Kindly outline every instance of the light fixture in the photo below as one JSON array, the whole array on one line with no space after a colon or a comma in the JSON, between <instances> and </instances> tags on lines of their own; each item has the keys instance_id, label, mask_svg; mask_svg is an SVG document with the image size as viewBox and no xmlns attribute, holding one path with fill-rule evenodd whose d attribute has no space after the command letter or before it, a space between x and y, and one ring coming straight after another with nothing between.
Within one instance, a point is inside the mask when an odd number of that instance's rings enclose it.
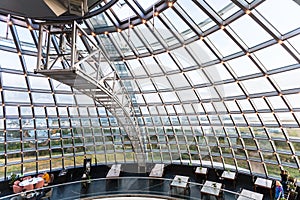
<instances>
[{"instance_id":1,"label":"light fixture","mask_svg":"<svg viewBox=\"0 0 300 200\"><path fill-rule=\"evenodd\" d=\"M142 23L145 24L146 24L147 20L146 19L142 19Z\"/></svg>"},{"instance_id":2,"label":"light fixture","mask_svg":"<svg viewBox=\"0 0 300 200\"><path fill-rule=\"evenodd\" d=\"M167 0L167 3L168 7L172 7L174 3L174 0Z\"/></svg>"}]
</instances>

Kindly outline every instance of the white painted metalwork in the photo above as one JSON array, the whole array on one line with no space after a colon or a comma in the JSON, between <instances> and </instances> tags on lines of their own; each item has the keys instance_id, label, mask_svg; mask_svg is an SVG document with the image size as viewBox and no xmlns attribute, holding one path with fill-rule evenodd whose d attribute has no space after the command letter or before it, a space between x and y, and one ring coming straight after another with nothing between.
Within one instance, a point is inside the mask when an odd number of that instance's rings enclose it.
<instances>
[{"instance_id":1,"label":"white painted metalwork","mask_svg":"<svg viewBox=\"0 0 300 200\"><path fill-rule=\"evenodd\" d=\"M134 116L134 110L131 103L131 100L125 88L117 75L115 68L98 45L91 40L89 35L74 22L70 25L60 24L52 24L46 23L40 25L38 56L37 68L36 73L40 73L72 87L94 99L102 105L112 113L127 134L131 142L134 151L136 155L136 159L141 169L145 169L145 157L139 129ZM43 44L43 35L47 33L45 40ZM79 40L84 41L81 46Z\"/></svg>"}]
</instances>

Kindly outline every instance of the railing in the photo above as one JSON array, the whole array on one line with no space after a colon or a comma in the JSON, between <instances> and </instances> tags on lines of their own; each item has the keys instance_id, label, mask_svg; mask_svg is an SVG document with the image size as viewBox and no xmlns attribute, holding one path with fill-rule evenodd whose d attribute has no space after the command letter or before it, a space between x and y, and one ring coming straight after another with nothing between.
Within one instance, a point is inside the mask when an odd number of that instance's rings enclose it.
<instances>
[{"instance_id":1,"label":"railing","mask_svg":"<svg viewBox=\"0 0 300 200\"><path fill-rule=\"evenodd\" d=\"M0 200L23 199L29 194L39 194L43 191L52 188L52 199L67 200L83 199L98 198L104 198L116 196L129 196L150 197L166 199L202 199L201 194L201 189L203 188L203 184L192 182L188 182L188 189L186 193L181 190L175 190L169 186L174 179L164 178L136 177L118 177L116 178L100 178L96 179L82 180L49 186L38 189L0 197ZM220 198L227 200L237 199L240 195L239 193L224 189L221 189L222 197ZM244 199L250 200L253 198L247 197L243 198ZM215 188L211 187L212 191Z\"/></svg>"}]
</instances>

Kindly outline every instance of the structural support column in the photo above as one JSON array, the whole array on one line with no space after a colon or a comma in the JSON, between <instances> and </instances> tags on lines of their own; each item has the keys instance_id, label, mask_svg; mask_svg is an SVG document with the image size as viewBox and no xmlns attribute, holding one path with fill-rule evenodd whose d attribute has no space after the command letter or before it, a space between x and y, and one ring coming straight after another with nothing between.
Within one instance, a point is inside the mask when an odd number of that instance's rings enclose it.
<instances>
[{"instance_id":1,"label":"structural support column","mask_svg":"<svg viewBox=\"0 0 300 200\"><path fill-rule=\"evenodd\" d=\"M72 87L92 98L112 113L117 120L119 125L124 129L130 140L134 151L139 168L139 172L145 172L146 169L144 148L141 135L136 120L134 120L134 111L130 97L117 74L116 67L109 60L106 55L96 43L75 22L71 24L72 28L68 28L63 24L50 24L44 23L40 25L37 68L34 73L40 73ZM45 43L47 46L43 47L43 30L47 30L48 36ZM76 41L81 39L85 45L77 46ZM42 52L44 48L48 51L46 53ZM111 71L107 70L107 66L110 66ZM54 39L59 41L52 41ZM47 61L42 62L43 59Z\"/></svg>"}]
</instances>

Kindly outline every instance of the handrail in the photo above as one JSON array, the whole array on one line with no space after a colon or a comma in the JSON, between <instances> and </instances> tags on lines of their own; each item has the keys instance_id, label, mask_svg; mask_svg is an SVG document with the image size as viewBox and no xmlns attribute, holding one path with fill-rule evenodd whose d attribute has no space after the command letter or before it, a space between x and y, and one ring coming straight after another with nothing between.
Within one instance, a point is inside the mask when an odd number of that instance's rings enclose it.
<instances>
[{"instance_id":1,"label":"handrail","mask_svg":"<svg viewBox=\"0 0 300 200\"><path fill-rule=\"evenodd\" d=\"M176 197L178 198L199 199L200 195L200 191L204 184L189 181L189 187L199 191L199 193L191 195L177 194L175 196L170 193L170 189L164 190L164 186L169 185L174 180L170 178L143 177L138 177L135 176L131 177L122 177L100 178L74 181L48 186L41 188L28 191L21 193L8 195L6 196L0 197L0 200L8 200L12 198L32 192L40 192L41 190L53 188L53 189L58 188L58 190L66 186L70 185L74 185L74 191L68 191L64 198L60 196L60 200L75 199L82 199L92 197L101 197L109 195L116 195L114 194L123 195L140 195L141 197L146 194L147 195L157 195L169 197L173 199ZM118 184L121 180L125 182L125 184L120 185L114 190L110 188L109 191L107 188L102 191L100 190L85 193L81 193L78 184L89 184L90 187L93 184L93 188L94 187L98 186L97 182L102 181L106 184L110 183L110 181L115 180ZM137 189L123 188L121 187L128 187L131 183L134 184L137 180L143 181L146 185L144 189L140 184ZM236 192L221 188L221 191L237 198L241 194ZM158 186L161 188L161 191L152 189ZM150 181L154 181L155 184L151 186ZM247 199L251 199L248 196Z\"/></svg>"}]
</instances>

